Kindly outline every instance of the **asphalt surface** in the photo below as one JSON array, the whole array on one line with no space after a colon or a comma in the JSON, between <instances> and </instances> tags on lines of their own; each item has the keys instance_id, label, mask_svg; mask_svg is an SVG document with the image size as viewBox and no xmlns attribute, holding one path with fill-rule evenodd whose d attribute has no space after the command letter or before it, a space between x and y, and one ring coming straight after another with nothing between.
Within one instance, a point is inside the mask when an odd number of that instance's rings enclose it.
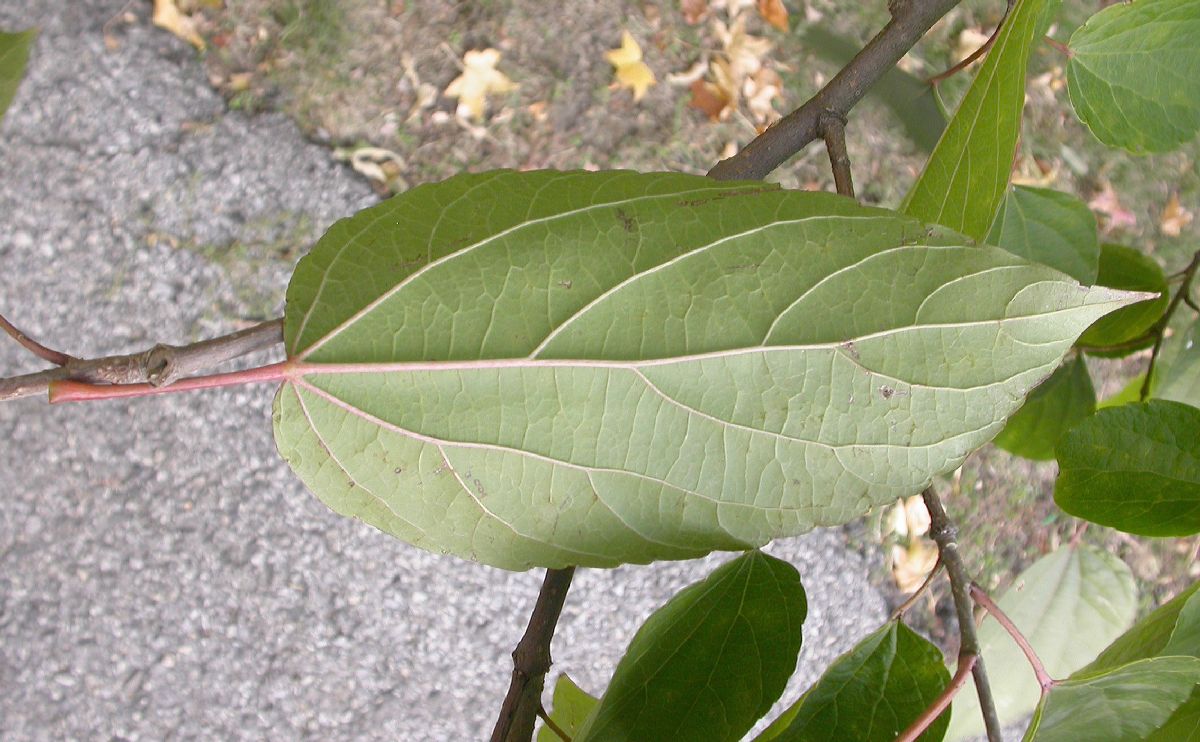
<instances>
[{"instance_id":1,"label":"asphalt surface","mask_svg":"<svg viewBox=\"0 0 1200 742\"><path fill-rule=\"evenodd\" d=\"M261 386L123 402L49 407L39 398L0 405L0 738L108 740L459 740L485 737L507 686L511 652L536 594L540 573L508 573L423 552L329 511L301 485L275 453L270 424L271 389ZM193 49L145 21L150 3L130 2L139 24L112 23L109 48L102 27L127 6L125 0L0 0L0 28L41 27L27 76L0 130L0 311L36 338L78 356L124 352L222 334L279 309L292 262L326 226L375 200L369 188L280 116L231 113L209 87ZM592 692L600 691L637 625L675 591L729 556L578 574L554 646L555 664ZM807 589L810 609L801 664L787 699L884 618L882 599L867 585L864 566L836 531L775 543L770 551L797 564ZM37 361L8 341L0 342L0 372L36 371Z\"/></svg>"}]
</instances>

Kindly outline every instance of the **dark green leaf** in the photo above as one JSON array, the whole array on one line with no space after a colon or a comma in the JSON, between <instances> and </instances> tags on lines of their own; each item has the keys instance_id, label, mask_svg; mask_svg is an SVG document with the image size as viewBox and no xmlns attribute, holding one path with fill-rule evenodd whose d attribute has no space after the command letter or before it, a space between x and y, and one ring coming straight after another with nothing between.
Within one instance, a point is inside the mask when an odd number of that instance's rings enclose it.
<instances>
[{"instance_id":1,"label":"dark green leaf","mask_svg":"<svg viewBox=\"0 0 1200 742\"><path fill-rule=\"evenodd\" d=\"M1041 558L1015 579L1014 583L997 601L1039 655L1052 677L1065 677L1086 664L1132 624L1136 609L1136 595L1133 577L1128 567L1116 557L1090 546L1064 547ZM1004 725L1019 722L1035 709L1041 692L1029 664L1013 640L995 620L985 619L979 629L979 638L999 718ZM963 691L953 701L951 722L946 739L958 740L984 733L976 694Z\"/></svg>"},{"instance_id":2,"label":"dark green leaf","mask_svg":"<svg viewBox=\"0 0 1200 742\"><path fill-rule=\"evenodd\" d=\"M1092 661L1077 673L1081 676L1104 671L1142 659L1164 655L1163 650L1171 643L1185 605L1189 608L1180 638L1174 641L1176 646L1184 646L1195 627L1200 627L1200 617L1196 616L1200 609L1200 582L1196 582L1173 599L1164 604L1119 637ZM1200 657L1200 647L1190 647L1179 653Z\"/></svg>"},{"instance_id":3,"label":"dark green leaf","mask_svg":"<svg viewBox=\"0 0 1200 742\"><path fill-rule=\"evenodd\" d=\"M1126 307L1099 320L1086 331L1079 340L1081 345L1092 346L1114 345L1128 342L1144 336L1163 315L1169 302L1166 280L1161 268L1152 258L1132 248L1113 244L1104 244L1101 249L1097 285L1123 289L1157 293L1157 297ZM1134 352L1141 347L1147 347L1154 341L1147 339L1142 345L1111 353L1097 352L1092 354L1106 356L1123 356Z\"/></svg>"},{"instance_id":4,"label":"dark green leaf","mask_svg":"<svg viewBox=\"0 0 1200 742\"><path fill-rule=\"evenodd\" d=\"M1187 702L1180 706L1161 728L1146 737L1146 742L1200 742L1200 685L1198 685Z\"/></svg>"},{"instance_id":5,"label":"dark green leaf","mask_svg":"<svg viewBox=\"0 0 1200 742\"><path fill-rule=\"evenodd\" d=\"M1062 434L1094 413L1096 406L1095 392L1085 362L1077 356L1059 369L1030 395L1025 404L1010 420L994 441L995 445L1016 455L1035 460L1049 460L1055 458L1055 447Z\"/></svg>"},{"instance_id":6,"label":"dark green leaf","mask_svg":"<svg viewBox=\"0 0 1200 742\"><path fill-rule=\"evenodd\" d=\"M891 111L902 125L906 135L926 153L933 150L946 125L945 118L934 96L932 86L921 79L894 66L886 72L868 93L868 98L876 97ZM861 44L836 33L823 24L810 24L804 32L803 43L820 57L831 62L839 69L849 62L861 48Z\"/></svg>"},{"instance_id":7,"label":"dark green leaf","mask_svg":"<svg viewBox=\"0 0 1200 742\"><path fill-rule=\"evenodd\" d=\"M1148 536L1182 536L1200 532L1200 421L1200 409L1175 402L1156 400L1107 408L1065 434L1057 450L1060 467L1054 498L1062 509L1075 516L1130 533Z\"/></svg>"},{"instance_id":8,"label":"dark green leaf","mask_svg":"<svg viewBox=\"0 0 1200 742\"><path fill-rule=\"evenodd\" d=\"M585 720L599 701L578 687L566 673L559 676L554 689L552 701L552 711L548 714L552 721L570 737L574 739ZM543 724L538 733L537 742L561 742L561 737L547 726Z\"/></svg>"},{"instance_id":9,"label":"dark green leaf","mask_svg":"<svg viewBox=\"0 0 1200 742\"><path fill-rule=\"evenodd\" d=\"M921 175L906 198L905 212L923 221L945 225L980 241L986 236L1004 196L1012 165L1024 102L1026 69L1034 31L1042 14L1043 0L1017 0L967 94L947 127Z\"/></svg>"},{"instance_id":10,"label":"dark green leaf","mask_svg":"<svg viewBox=\"0 0 1200 742\"><path fill-rule=\"evenodd\" d=\"M1072 52L1067 67L1068 89L1076 114L1102 142L1137 153L1170 151L1191 140L1200 126L1200 4L1193 0L1139 0L1133 3L1118 3L1097 13L1073 35L1069 43Z\"/></svg>"},{"instance_id":11,"label":"dark green leaf","mask_svg":"<svg viewBox=\"0 0 1200 742\"><path fill-rule=\"evenodd\" d=\"M507 568L594 566L694 557L715 549L738 550L858 517L873 506L912 495L994 436L1027 393L1056 367L1082 328L1138 296L1080 285L1061 273L888 211L863 207L846 198L676 174L493 172L422 186L334 225L292 275L285 314L287 380L276 397L275 432L280 451L313 491L332 507L416 545Z\"/></svg>"},{"instance_id":12,"label":"dark green leaf","mask_svg":"<svg viewBox=\"0 0 1200 742\"><path fill-rule=\"evenodd\" d=\"M615 670L607 690L577 736L576 742L643 740L737 741L778 699L794 669L801 644L801 627L806 615L806 601L797 571L789 564L754 550L723 565L702 581L683 590L650 617L637 632Z\"/></svg>"},{"instance_id":13,"label":"dark green leaf","mask_svg":"<svg viewBox=\"0 0 1200 742\"><path fill-rule=\"evenodd\" d=\"M1100 255L1096 218L1087 205L1072 195L1048 189L1016 186L1009 189L988 235L987 242L1034 261L1061 270L1087 286L1097 279Z\"/></svg>"},{"instance_id":14,"label":"dark green leaf","mask_svg":"<svg viewBox=\"0 0 1200 742\"><path fill-rule=\"evenodd\" d=\"M24 72L28 57L30 47L37 34L37 30L31 29L21 32L13 33L0 31L0 119L4 115L14 96Z\"/></svg>"},{"instance_id":15,"label":"dark green leaf","mask_svg":"<svg viewBox=\"0 0 1200 742\"><path fill-rule=\"evenodd\" d=\"M1171 722L1173 715L1190 700L1200 679L1200 658L1175 656L1144 659L1097 674L1075 677L1055 685L1040 704L1025 738L1026 742L1142 742Z\"/></svg>"},{"instance_id":16,"label":"dark green leaf","mask_svg":"<svg viewBox=\"0 0 1200 742\"><path fill-rule=\"evenodd\" d=\"M791 723L769 739L781 742L839 742L843 740L862 742L889 742L910 725L937 697L949 683L950 673L945 669L942 651L901 623L892 620L867 637L846 654L836 660L812 689L795 703ZM949 721L949 714L942 714L921 737L921 741L941 740Z\"/></svg>"}]
</instances>

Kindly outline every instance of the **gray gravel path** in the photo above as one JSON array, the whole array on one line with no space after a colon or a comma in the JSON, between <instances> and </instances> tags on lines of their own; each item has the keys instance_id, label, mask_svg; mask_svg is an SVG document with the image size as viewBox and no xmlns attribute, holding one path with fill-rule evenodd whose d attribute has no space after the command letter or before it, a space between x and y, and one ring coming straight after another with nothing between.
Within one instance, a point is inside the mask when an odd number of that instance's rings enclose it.
<instances>
[{"instance_id":1,"label":"gray gravel path","mask_svg":"<svg viewBox=\"0 0 1200 742\"><path fill-rule=\"evenodd\" d=\"M0 739L443 740L483 738L507 683L510 652L536 593L540 575L508 573L427 554L331 513L302 487L274 452L269 419L271 389L257 387L116 403L49 407L37 399L0 407ZM227 111L208 85L191 48L145 23L114 28L118 46L107 50L100 28L126 5L124 0L0 0L0 28L42 27L27 77L0 132L0 305L15 323L50 344L76 354L112 353L211 336L278 312L295 249L308 244L331 222L373 202L371 191L279 116L248 117ZM580 573L571 594L555 646L555 662L588 689L599 691L639 622L678 588L698 578L726 555L705 560ZM809 683L828 662L883 619L883 602L867 585L862 564L835 532L823 532L771 548L800 567L809 596L810 614L798 686ZM0 343L0 369L9 374L38 368L14 343ZM144 17L149 3L131 4Z\"/></svg>"}]
</instances>

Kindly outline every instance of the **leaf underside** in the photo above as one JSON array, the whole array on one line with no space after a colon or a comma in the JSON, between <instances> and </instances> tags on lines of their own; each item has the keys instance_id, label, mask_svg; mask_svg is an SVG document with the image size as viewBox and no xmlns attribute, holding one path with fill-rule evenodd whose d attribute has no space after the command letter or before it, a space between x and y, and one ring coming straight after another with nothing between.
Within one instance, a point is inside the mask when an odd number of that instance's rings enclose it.
<instances>
[{"instance_id":1,"label":"leaf underside","mask_svg":"<svg viewBox=\"0 0 1200 742\"><path fill-rule=\"evenodd\" d=\"M275 429L279 450L313 491L332 507L416 545L506 568L593 566L694 557L715 549L743 549L858 517L871 507L917 491L992 437L1029 391L1054 369L1078 334L1095 319L1130 301L1131 294L1082 286L1060 273L899 215L834 196L673 174L494 172L423 186L336 224L298 266L288 290L284 340L295 371L276 396Z\"/></svg>"}]
</instances>

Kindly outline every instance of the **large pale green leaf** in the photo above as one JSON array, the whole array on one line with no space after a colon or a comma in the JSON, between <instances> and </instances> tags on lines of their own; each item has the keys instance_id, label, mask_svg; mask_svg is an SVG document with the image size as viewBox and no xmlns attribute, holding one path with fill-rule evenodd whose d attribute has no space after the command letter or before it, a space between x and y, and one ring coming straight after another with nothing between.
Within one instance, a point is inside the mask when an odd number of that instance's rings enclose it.
<instances>
[{"instance_id":1,"label":"large pale green leaf","mask_svg":"<svg viewBox=\"0 0 1200 742\"><path fill-rule=\"evenodd\" d=\"M721 566L702 581L684 589L650 617L637 632L616 668L607 690L574 739L578 742L641 740L737 741L778 699L795 668L807 606L798 573L792 565L754 550Z\"/></svg>"},{"instance_id":2,"label":"large pale green leaf","mask_svg":"<svg viewBox=\"0 0 1200 742\"><path fill-rule=\"evenodd\" d=\"M1118 3L1099 12L1074 34L1069 43L1071 54L1067 67L1069 96L1077 115L1102 142L1137 153L1169 151L1193 139L1200 125L1200 4L1193 0L1138 0L1132 3Z\"/></svg>"},{"instance_id":3,"label":"large pale green leaf","mask_svg":"<svg viewBox=\"0 0 1200 742\"><path fill-rule=\"evenodd\" d=\"M569 676L564 673L558 677L554 688L552 700L552 710L549 715L550 719L573 740L587 717L595 707L598 700L578 687ZM537 734L537 742L561 742L561 737L544 723Z\"/></svg>"},{"instance_id":4,"label":"large pale green leaf","mask_svg":"<svg viewBox=\"0 0 1200 742\"><path fill-rule=\"evenodd\" d=\"M1088 285L1096 281L1100 252L1096 219L1092 211L1075 196L1053 190L1023 186L1016 186L1009 189L988 235L987 242L1029 259L1057 269Z\"/></svg>"},{"instance_id":5,"label":"large pale green leaf","mask_svg":"<svg viewBox=\"0 0 1200 742\"><path fill-rule=\"evenodd\" d=\"M1084 665L1132 624L1136 610L1136 595L1132 573L1122 561L1094 547L1087 546L1063 547L1032 564L998 600L1000 606L1029 641L1053 678L1064 678ZM1005 724L1018 722L1036 708L1041 692L1029 663L1008 634L994 620L986 619L979 629L979 638L1000 721ZM975 693L960 693L953 702L951 723L945 739L956 740L981 734L983 726Z\"/></svg>"},{"instance_id":6,"label":"large pale green leaf","mask_svg":"<svg viewBox=\"0 0 1200 742\"><path fill-rule=\"evenodd\" d=\"M1099 320L1082 335L1080 343L1087 346L1102 346L1126 343L1143 337L1162 316L1169 303L1166 279L1161 268L1154 259L1131 247L1105 243L1101 248L1097 284L1112 288L1149 292L1157 295L1113 313ZM1152 339L1147 339L1141 345L1110 353L1098 352L1093 354L1118 356L1125 355L1152 344Z\"/></svg>"},{"instance_id":7,"label":"large pale green leaf","mask_svg":"<svg viewBox=\"0 0 1200 742\"><path fill-rule=\"evenodd\" d=\"M981 241L987 234L1004 196L1012 165L1024 102L1026 69L1034 31L1042 15L1043 0L1017 0L977 76L931 156L924 170L906 198L905 212L924 221L944 225Z\"/></svg>"},{"instance_id":8,"label":"large pale green leaf","mask_svg":"<svg viewBox=\"0 0 1200 742\"><path fill-rule=\"evenodd\" d=\"M1086 364L1081 357L1076 357L1057 370L1030 395L1025 404L1008 422L993 443L999 447L1019 456L1036 460L1049 460L1055 458L1055 448L1063 433L1092 415L1096 408L1096 396Z\"/></svg>"},{"instance_id":9,"label":"large pale green leaf","mask_svg":"<svg viewBox=\"0 0 1200 742\"><path fill-rule=\"evenodd\" d=\"M890 742L909 726L938 696L949 683L950 677L939 649L898 621L890 621L835 661L812 689L805 693L787 713L792 715L788 727L761 738L781 742L840 742L847 739L862 742ZM921 741L941 740L949 720L949 714L943 714L920 736Z\"/></svg>"},{"instance_id":10,"label":"large pale green leaf","mask_svg":"<svg viewBox=\"0 0 1200 742\"><path fill-rule=\"evenodd\" d=\"M1097 674L1074 678L1055 685L1038 708L1024 738L1028 742L1142 742L1151 738L1167 724L1179 720L1171 718L1189 702L1200 679L1200 658L1174 656L1145 659Z\"/></svg>"},{"instance_id":11,"label":"large pale green leaf","mask_svg":"<svg viewBox=\"0 0 1200 742\"><path fill-rule=\"evenodd\" d=\"M16 33L0 31L0 118L2 118L15 94L27 63L30 46L37 34L36 30L32 29Z\"/></svg>"},{"instance_id":12,"label":"large pale green leaf","mask_svg":"<svg viewBox=\"0 0 1200 742\"><path fill-rule=\"evenodd\" d=\"M1200 409L1173 401L1155 400L1107 408L1068 432L1058 444L1060 471L1055 487L1055 501L1064 511L1081 518L1127 532L1149 536L1182 536L1200 532L1200 422Z\"/></svg>"},{"instance_id":13,"label":"large pale green leaf","mask_svg":"<svg viewBox=\"0 0 1200 742\"><path fill-rule=\"evenodd\" d=\"M285 323L289 378L276 397L275 430L280 452L327 505L419 546L505 567L602 565L697 556L714 549L740 549L857 517L876 505L913 494L995 435L1026 394L1054 369L1084 326L1139 295L1081 287L1064 275L995 248L965 246L964 238L836 196L671 174L494 172L423 186L336 224L298 266L289 287Z\"/></svg>"}]
</instances>

